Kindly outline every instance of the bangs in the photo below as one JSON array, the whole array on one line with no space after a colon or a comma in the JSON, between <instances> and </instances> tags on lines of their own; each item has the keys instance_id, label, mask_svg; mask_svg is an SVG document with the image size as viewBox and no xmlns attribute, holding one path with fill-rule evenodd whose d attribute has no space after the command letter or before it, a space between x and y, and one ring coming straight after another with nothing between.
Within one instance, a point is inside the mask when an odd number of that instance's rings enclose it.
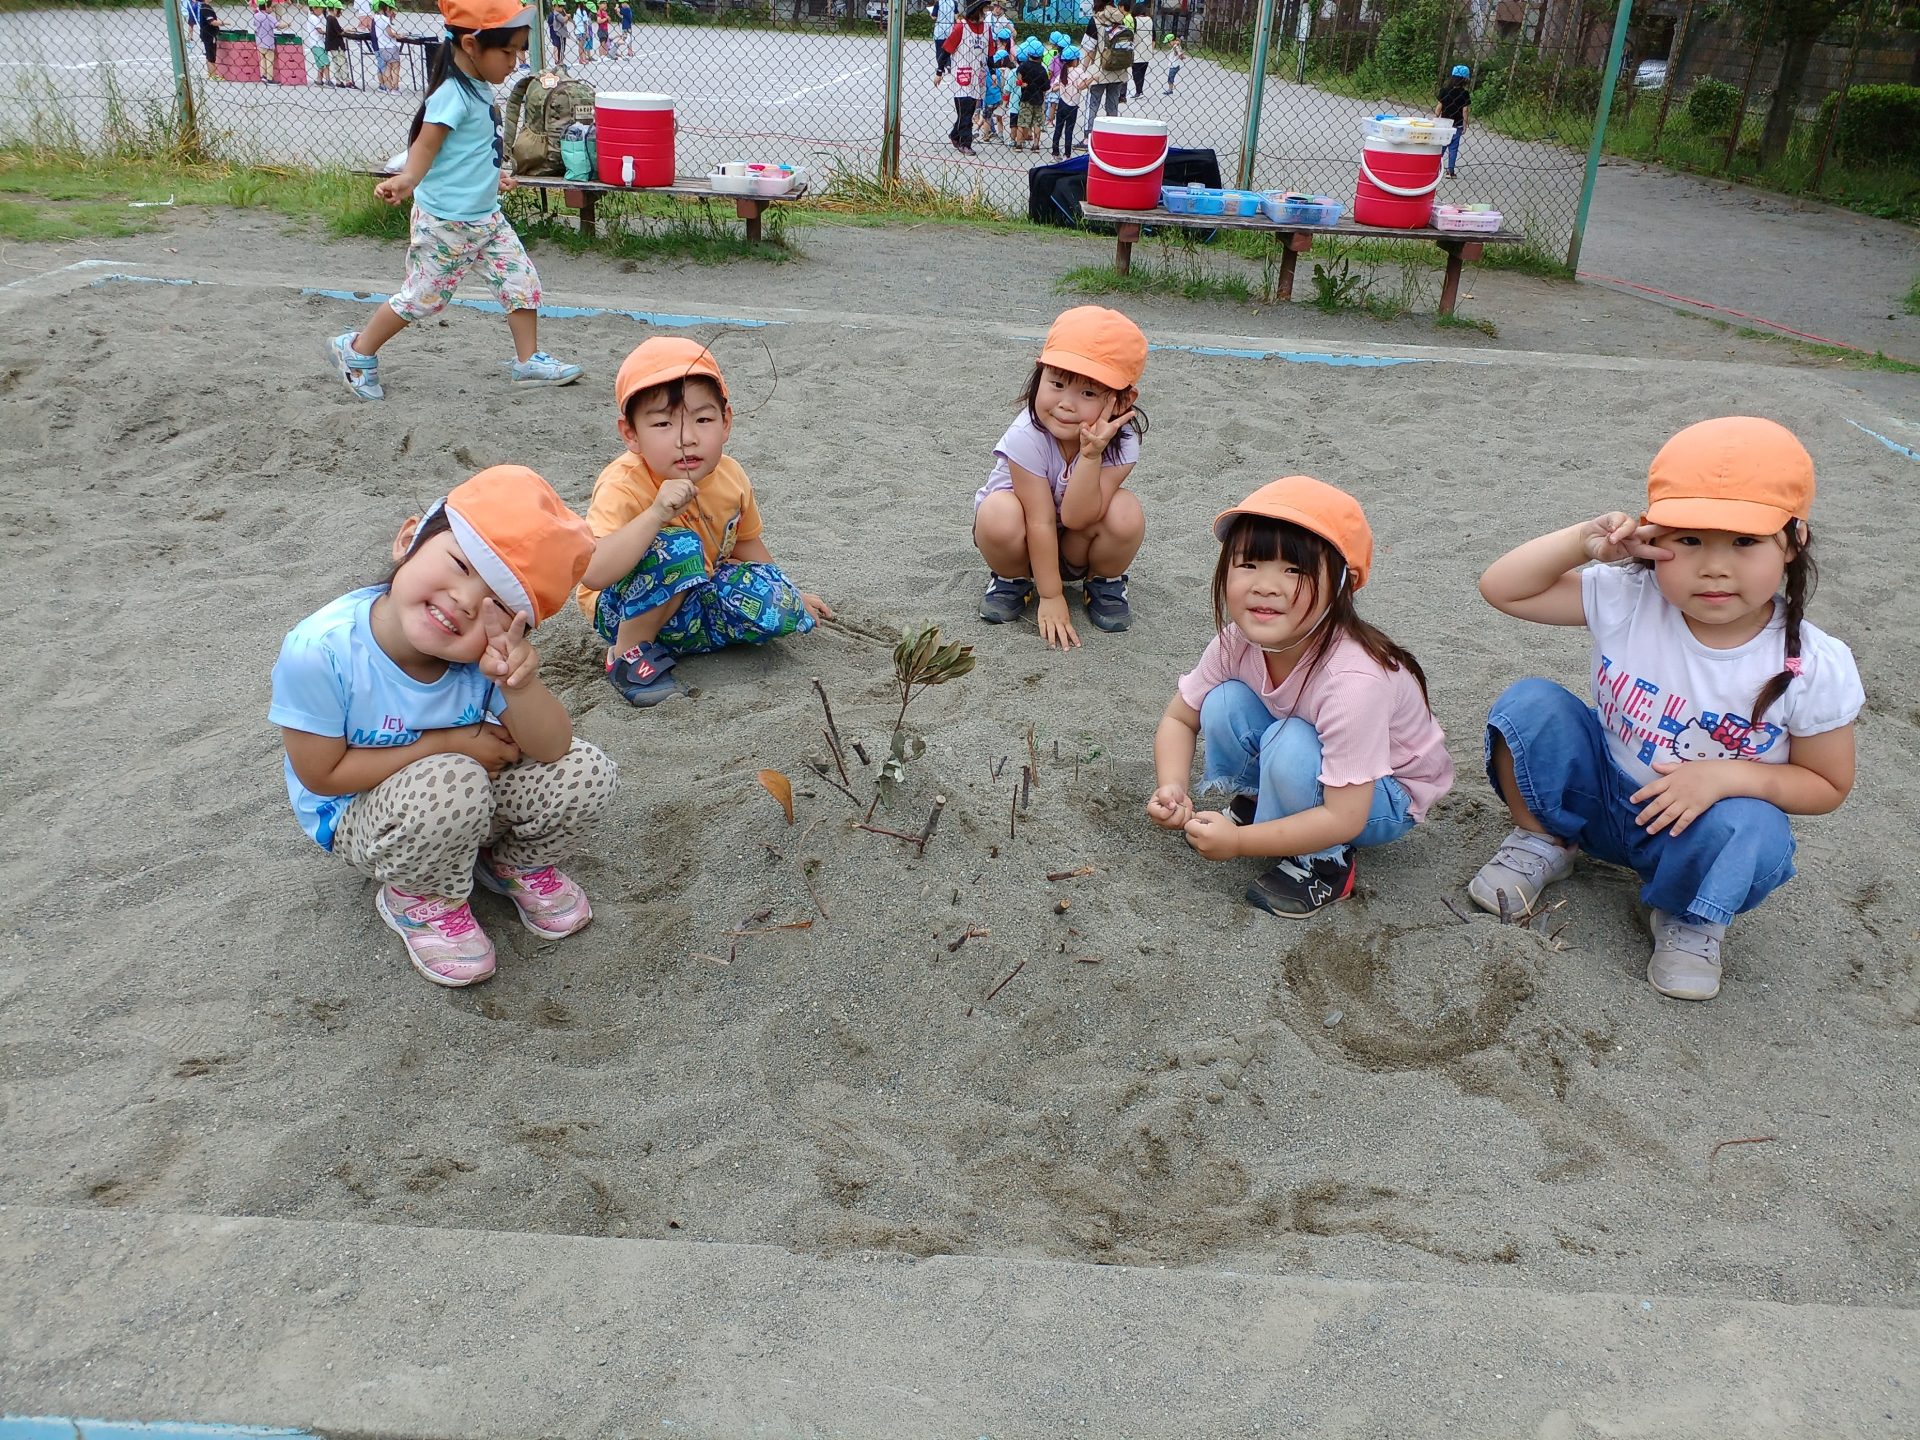
<instances>
[{"instance_id":1,"label":"bangs","mask_svg":"<svg viewBox=\"0 0 1920 1440\"><path fill-rule=\"evenodd\" d=\"M1235 517L1222 548L1230 564L1244 561L1259 563L1280 559L1305 571L1317 581L1322 574L1330 572L1333 553L1331 545L1321 537L1295 524L1266 517L1244 514Z\"/></svg>"}]
</instances>

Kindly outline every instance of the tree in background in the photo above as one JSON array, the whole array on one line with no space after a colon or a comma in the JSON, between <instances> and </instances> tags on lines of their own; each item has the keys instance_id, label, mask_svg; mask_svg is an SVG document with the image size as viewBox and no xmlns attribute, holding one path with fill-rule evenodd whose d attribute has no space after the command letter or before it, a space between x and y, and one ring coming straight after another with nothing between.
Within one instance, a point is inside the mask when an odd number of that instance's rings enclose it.
<instances>
[{"instance_id":1,"label":"tree in background","mask_svg":"<svg viewBox=\"0 0 1920 1440\"><path fill-rule=\"evenodd\" d=\"M1747 17L1749 42L1760 47L1781 46L1783 51L1778 78L1771 98L1761 139L1760 158L1762 165L1772 164L1785 155L1815 43L1840 19L1851 16L1857 22L1871 0L1734 0L1734 8Z\"/></svg>"}]
</instances>

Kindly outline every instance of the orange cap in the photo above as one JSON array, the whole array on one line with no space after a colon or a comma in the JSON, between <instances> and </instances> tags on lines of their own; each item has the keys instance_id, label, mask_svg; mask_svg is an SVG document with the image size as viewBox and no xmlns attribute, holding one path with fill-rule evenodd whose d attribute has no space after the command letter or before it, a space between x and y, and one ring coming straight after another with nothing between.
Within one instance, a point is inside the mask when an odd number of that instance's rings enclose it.
<instances>
[{"instance_id":1,"label":"orange cap","mask_svg":"<svg viewBox=\"0 0 1920 1440\"><path fill-rule=\"evenodd\" d=\"M1298 525L1332 544L1345 561L1354 592L1365 584L1370 569L1373 550L1373 535L1359 502L1345 492L1308 476L1290 476L1268 483L1216 518L1213 528L1216 539L1224 542L1235 516L1253 515Z\"/></svg>"},{"instance_id":2,"label":"orange cap","mask_svg":"<svg viewBox=\"0 0 1920 1440\"><path fill-rule=\"evenodd\" d=\"M533 9L517 0L439 0L438 8L446 24L468 30L499 29L530 27L533 22Z\"/></svg>"},{"instance_id":3,"label":"orange cap","mask_svg":"<svg viewBox=\"0 0 1920 1440\"><path fill-rule=\"evenodd\" d=\"M615 394L617 406L623 417L633 397L646 389L698 375L710 378L718 387L724 401L729 399L725 383L717 364L706 347L698 342L680 337L654 337L635 348L622 363L616 375Z\"/></svg>"},{"instance_id":4,"label":"orange cap","mask_svg":"<svg viewBox=\"0 0 1920 1440\"><path fill-rule=\"evenodd\" d=\"M543 477L525 466L501 465L484 469L457 486L427 514L445 507L452 533L468 561L510 613L527 613L536 626L557 613L585 572L596 545L587 522L567 506Z\"/></svg>"},{"instance_id":5,"label":"orange cap","mask_svg":"<svg viewBox=\"0 0 1920 1440\"><path fill-rule=\"evenodd\" d=\"M1649 466L1647 522L1669 528L1700 528L1755 535L1775 535L1793 519L1807 520L1815 489L1813 460L1798 439L1787 428L1765 418L1734 416L1703 421L1681 430L1662 447Z\"/></svg>"},{"instance_id":6,"label":"orange cap","mask_svg":"<svg viewBox=\"0 0 1920 1440\"><path fill-rule=\"evenodd\" d=\"M1116 391L1138 385L1146 363L1149 346L1141 329L1120 312L1096 306L1080 306L1062 313L1049 330L1039 363L1091 378Z\"/></svg>"}]
</instances>

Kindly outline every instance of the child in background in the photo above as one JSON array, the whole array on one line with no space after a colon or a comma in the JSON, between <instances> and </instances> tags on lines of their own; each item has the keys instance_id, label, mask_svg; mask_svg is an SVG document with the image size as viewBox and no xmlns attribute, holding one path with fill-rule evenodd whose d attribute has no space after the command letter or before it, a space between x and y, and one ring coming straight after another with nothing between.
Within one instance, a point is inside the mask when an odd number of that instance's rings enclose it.
<instances>
[{"instance_id":1,"label":"child in background","mask_svg":"<svg viewBox=\"0 0 1920 1440\"><path fill-rule=\"evenodd\" d=\"M600 53L604 56L610 56L611 15L605 2L597 5L596 16L597 37Z\"/></svg>"},{"instance_id":2,"label":"child in background","mask_svg":"<svg viewBox=\"0 0 1920 1440\"><path fill-rule=\"evenodd\" d=\"M1057 87L1060 76L1060 52L1069 43L1069 38L1063 32L1053 31L1044 46L1041 58L1047 72L1048 84L1041 128L1042 135L1050 133L1054 123L1055 112L1058 101Z\"/></svg>"},{"instance_id":3,"label":"child in background","mask_svg":"<svg viewBox=\"0 0 1920 1440\"><path fill-rule=\"evenodd\" d=\"M1150 0L1142 0L1136 7L1136 14L1134 18L1134 60L1131 67L1134 99L1142 98L1147 75L1154 51L1154 41L1150 5Z\"/></svg>"},{"instance_id":4,"label":"child in background","mask_svg":"<svg viewBox=\"0 0 1920 1440\"><path fill-rule=\"evenodd\" d=\"M257 3L253 25L259 59L262 83L277 84L275 72L276 21L270 5L266 3Z\"/></svg>"},{"instance_id":5,"label":"child in background","mask_svg":"<svg viewBox=\"0 0 1920 1440\"><path fill-rule=\"evenodd\" d=\"M1093 82L1097 73L1090 60L1084 57L1077 46L1069 44L1061 52L1062 77L1054 89L1057 100L1051 146L1054 158L1068 158L1076 148L1085 148L1074 139L1080 100Z\"/></svg>"},{"instance_id":6,"label":"child in background","mask_svg":"<svg viewBox=\"0 0 1920 1440\"><path fill-rule=\"evenodd\" d=\"M540 280L513 228L501 212L501 121L491 90L510 74L527 48L530 13L512 0L439 0L448 41L437 46L426 97L412 123L404 169L375 187L375 195L393 206L413 198L407 278L403 288L375 311L363 330L347 332L329 341L329 356L351 392L364 399L384 399L376 357L380 348L409 324L441 313L466 273L476 269L504 311L518 357L511 367L511 383L521 387L559 386L578 380L580 367L555 360L536 346Z\"/></svg>"},{"instance_id":7,"label":"child in background","mask_svg":"<svg viewBox=\"0 0 1920 1440\"><path fill-rule=\"evenodd\" d=\"M1463 64L1453 66L1448 83L1441 89L1435 115L1452 121L1454 129L1445 152L1444 168L1445 178L1456 178L1456 163L1462 138L1467 125L1471 102L1471 91L1469 87L1470 68Z\"/></svg>"},{"instance_id":8,"label":"child in background","mask_svg":"<svg viewBox=\"0 0 1920 1440\"><path fill-rule=\"evenodd\" d=\"M617 771L609 757L573 735L569 713L539 678L539 658L526 633L559 611L592 552L588 528L535 472L515 465L480 471L398 530L388 580L341 596L293 627L273 668L270 719L283 730L288 796L308 837L379 883L374 902L379 917L402 938L414 969L436 985L465 987L494 973L496 952L468 906L475 881L512 901L524 926L541 939L559 939L581 930L593 916L586 895L553 864L614 795Z\"/></svg>"},{"instance_id":9,"label":"child in background","mask_svg":"<svg viewBox=\"0 0 1920 1440\"><path fill-rule=\"evenodd\" d=\"M566 43L568 36L568 23L564 5L554 4L548 7L546 14L547 32L551 50L548 58L550 66L556 68L563 67L566 59Z\"/></svg>"},{"instance_id":10,"label":"child in background","mask_svg":"<svg viewBox=\"0 0 1920 1440\"><path fill-rule=\"evenodd\" d=\"M631 58L633 54L633 9L629 0L621 0L619 7L619 20L621 32L621 55L626 58Z\"/></svg>"},{"instance_id":11,"label":"child in background","mask_svg":"<svg viewBox=\"0 0 1920 1440\"><path fill-rule=\"evenodd\" d=\"M987 27L983 17L987 8L986 0L964 0L962 17L940 41L941 48L950 56L954 87L955 122L949 133L950 143L962 154L973 155L975 113L985 92L988 55Z\"/></svg>"},{"instance_id":12,"label":"child in background","mask_svg":"<svg viewBox=\"0 0 1920 1440\"><path fill-rule=\"evenodd\" d=\"M1022 397L1023 407L996 446L994 469L974 497L973 539L992 571L979 614L993 625L1017 619L1037 593L1036 618L1044 643L1066 649L1080 645L1063 592L1066 583L1083 582L1088 618L1103 632L1125 631L1131 622L1126 572L1144 537L1144 517L1138 498L1124 487L1137 459L1147 417L1136 409L1137 386L1147 359L1147 341L1137 326L1117 311L1087 305L1068 310L1054 322Z\"/></svg>"},{"instance_id":13,"label":"child in background","mask_svg":"<svg viewBox=\"0 0 1920 1440\"><path fill-rule=\"evenodd\" d=\"M1043 48L1038 39L1030 37L1023 45L1024 54L1016 73L1018 88L1017 95L1022 125L1015 135L1016 148L1022 143L1035 154L1040 150L1040 128L1045 115L1050 80L1049 71L1042 58Z\"/></svg>"},{"instance_id":14,"label":"child in background","mask_svg":"<svg viewBox=\"0 0 1920 1440\"><path fill-rule=\"evenodd\" d=\"M1481 595L1506 614L1543 624L1586 627L1593 633L1591 703L1544 679L1518 680L1491 707L1486 742L1488 776L1516 826L1468 887L1483 910L1530 914L1545 888L1569 875L1580 850L1639 873L1654 944L1646 975L1657 992L1680 999L1709 1000L1721 988L1721 943L1732 916L1752 909L1794 874L1790 814L1828 814L1842 804L1855 779L1854 721L1865 701L1851 650L1803 619L1817 579L1807 521L1814 492L1814 463L1792 432L1764 418L1726 417L1689 426L1668 441L1650 464L1645 514L1608 513L1525 543L1495 562L1480 578Z\"/></svg>"},{"instance_id":15,"label":"child in background","mask_svg":"<svg viewBox=\"0 0 1920 1440\"><path fill-rule=\"evenodd\" d=\"M628 452L611 462L596 479L588 520L597 543L576 599L605 643L608 681L632 704L647 708L684 691L671 672L680 657L809 631L834 613L819 597L799 590L776 565L763 540L763 524L751 484L741 467L723 453L733 424L729 397L718 366L703 345L676 336L646 340L623 361L616 379L617 429Z\"/></svg>"},{"instance_id":16,"label":"child in background","mask_svg":"<svg viewBox=\"0 0 1920 1440\"><path fill-rule=\"evenodd\" d=\"M1168 55L1168 65L1163 95L1173 95L1178 74L1186 56L1183 41L1175 34L1169 31L1162 40L1161 47Z\"/></svg>"},{"instance_id":17,"label":"child in background","mask_svg":"<svg viewBox=\"0 0 1920 1440\"><path fill-rule=\"evenodd\" d=\"M198 17L199 36L203 49L207 71L207 78L211 81L220 79L217 70L217 54L219 18L211 3L202 3Z\"/></svg>"},{"instance_id":18,"label":"child in background","mask_svg":"<svg viewBox=\"0 0 1920 1440\"><path fill-rule=\"evenodd\" d=\"M337 88L358 88L347 72L346 34L340 23L341 0L327 0L324 6L324 46L326 51L329 71L328 83Z\"/></svg>"},{"instance_id":19,"label":"child in background","mask_svg":"<svg viewBox=\"0 0 1920 1440\"><path fill-rule=\"evenodd\" d=\"M1208 860L1279 857L1246 891L1249 903L1286 918L1305 918L1352 893L1356 848L1383 845L1408 833L1451 786L1453 770L1443 733L1429 706L1423 671L1412 655L1358 617L1352 597L1370 576L1373 548L1372 534L1358 501L1334 487L1302 475L1271 482L1216 519L1213 532L1222 546L1211 586L1216 635L1193 670L1182 677L1155 734L1156 788L1146 812L1155 825L1184 831L1191 846ZM1202 796L1212 789L1231 797L1227 812L1196 811L1187 789L1199 734L1207 740Z\"/></svg>"},{"instance_id":20,"label":"child in background","mask_svg":"<svg viewBox=\"0 0 1920 1440\"><path fill-rule=\"evenodd\" d=\"M594 33L591 8L582 0L574 11L573 21L575 38L581 64L590 64L594 57Z\"/></svg>"},{"instance_id":21,"label":"child in background","mask_svg":"<svg viewBox=\"0 0 1920 1440\"><path fill-rule=\"evenodd\" d=\"M368 32L376 61L379 89L388 93L399 93L400 48L391 30L391 13L394 7L393 0L373 0ZM383 6L389 13L384 16L380 13Z\"/></svg>"},{"instance_id":22,"label":"child in background","mask_svg":"<svg viewBox=\"0 0 1920 1440\"><path fill-rule=\"evenodd\" d=\"M983 108L984 122L980 138L983 143L988 140L1011 141L1008 133L1007 112L1014 75L1014 61L1009 53L1002 51L994 56L989 64Z\"/></svg>"},{"instance_id":23,"label":"child in background","mask_svg":"<svg viewBox=\"0 0 1920 1440\"><path fill-rule=\"evenodd\" d=\"M331 85L328 75L328 55L326 47L326 25L323 8L318 0L310 0L305 21L309 60L313 74L312 84Z\"/></svg>"}]
</instances>

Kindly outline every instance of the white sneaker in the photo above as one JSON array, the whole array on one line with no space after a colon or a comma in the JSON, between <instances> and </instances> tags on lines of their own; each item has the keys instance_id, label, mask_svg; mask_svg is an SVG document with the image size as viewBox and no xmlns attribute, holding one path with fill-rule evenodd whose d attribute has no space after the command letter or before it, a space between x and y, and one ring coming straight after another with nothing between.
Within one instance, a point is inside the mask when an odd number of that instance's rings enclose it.
<instances>
[{"instance_id":1,"label":"white sneaker","mask_svg":"<svg viewBox=\"0 0 1920 1440\"><path fill-rule=\"evenodd\" d=\"M1688 1000L1709 1000L1720 992L1722 971L1720 947L1727 926L1693 920L1654 909L1649 919L1654 945L1647 972L1649 983L1659 992L1670 997Z\"/></svg>"},{"instance_id":2,"label":"white sneaker","mask_svg":"<svg viewBox=\"0 0 1920 1440\"><path fill-rule=\"evenodd\" d=\"M1478 907L1507 919L1530 915L1546 887L1567 877L1579 852L1576 847L1563 847L1546 836L1515 827L1502 842L1494 857L1481 867L1469 884L1469 896Z\"/></svg>"}]
</instances>

